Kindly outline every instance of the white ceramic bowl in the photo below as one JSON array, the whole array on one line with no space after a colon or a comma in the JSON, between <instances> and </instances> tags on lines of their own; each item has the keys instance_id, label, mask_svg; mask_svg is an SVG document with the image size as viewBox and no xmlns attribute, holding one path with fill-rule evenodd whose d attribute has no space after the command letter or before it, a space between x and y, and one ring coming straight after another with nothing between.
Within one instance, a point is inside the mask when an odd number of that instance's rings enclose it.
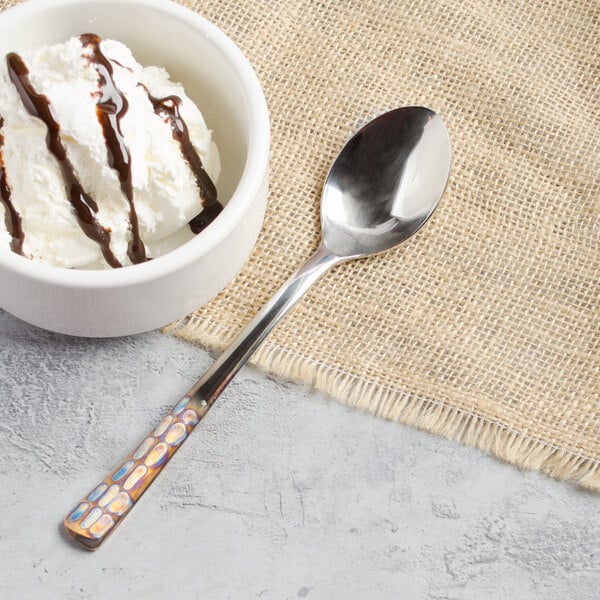
<instances>
[{"instance_id":1,"label":"white ceramic bowl","mask_svg":"<svg viewBox=\"0 0 600 600\"><path fill-rule=\"evenodd\" d=\"M217 186L219 198L225 207L217 219L195 239L163 256L143 264L105 271L70 270L37 263L10 252L0 252L0 307L24 320L41 327L66 334L95 337L121 336L150 330L167 324L189 313L215 296L239 271L254 246L263 220L267 194L268 159L270 138L268 112L263 92L252 68L242 53L222 31L199 15L167 0L30 0L0 14L0 55L65 40L74 35L90 32L127 43L141 64L165 66L174 80L182 81L188 94L199 106L220 150L222 170Z\"/></svg>"}]
</instances>

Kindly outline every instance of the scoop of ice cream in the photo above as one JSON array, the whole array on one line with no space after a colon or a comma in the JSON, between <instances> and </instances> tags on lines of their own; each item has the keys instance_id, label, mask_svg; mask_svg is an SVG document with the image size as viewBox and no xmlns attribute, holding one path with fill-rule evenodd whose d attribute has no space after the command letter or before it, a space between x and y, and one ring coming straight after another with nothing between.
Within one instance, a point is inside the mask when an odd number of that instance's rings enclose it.
<instances>
[{"instance_id":1,"label":"scoop of ice cream","mask_svg":"<svg viewBox=\"0 0 600 600\"><path fill-rule=\"evenodd\" d=\"M124 44L87 34L59 44L20 54L9 54L0 66L0 250L19 252L32 259L70 268L100 268L130 265L157 256L201 231L221 211L214 186L220 170L219 154L199 109L162 67L141 67Z\"/></svg>"}]
</instances>

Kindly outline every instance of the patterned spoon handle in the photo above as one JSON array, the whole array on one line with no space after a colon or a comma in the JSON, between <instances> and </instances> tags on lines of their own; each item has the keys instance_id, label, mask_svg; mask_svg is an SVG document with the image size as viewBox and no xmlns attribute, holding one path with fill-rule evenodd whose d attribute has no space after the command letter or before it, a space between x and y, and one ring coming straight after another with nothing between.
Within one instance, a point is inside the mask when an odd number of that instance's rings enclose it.
<instances>
[{"instance_id":1,"label":"patterned spoon handle","mask_svg":"<svg viewBox=\"0 0 600 600\"><path fill-rule=\"evenodd\" d=\"M208 402L192 400L191 395L186 395L144 439L138 447L132 452L84 499L73 510L64 520L64 528L73 539L87 549L94 550L110 535L139 499L175 453L186 438L205 415L209 408Z\"/></svg>"},{"instance_id":2,"label":"patterned spoon handle","mask_svg":"<svg viewBox=\"0 0 600 600\"><path fill-rule=\"evenodd\" d=\"M127 456L64 520L64 526L68 534L84 547L91 550L97 549L129 512L194 428L206 414L221 393L276 324L317 279L335 265L346 260L329 252L324 246L320 246L317 250L291 277L238 335L227 350L222 354L196 383L188 393L134 451Z\"/></svg>"}]
</instances>

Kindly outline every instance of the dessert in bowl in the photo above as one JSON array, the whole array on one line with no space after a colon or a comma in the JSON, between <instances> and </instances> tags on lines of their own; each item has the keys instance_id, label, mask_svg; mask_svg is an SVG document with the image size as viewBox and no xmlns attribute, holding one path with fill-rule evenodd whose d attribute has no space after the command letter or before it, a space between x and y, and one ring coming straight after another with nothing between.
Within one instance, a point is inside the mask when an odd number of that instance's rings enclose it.
<instances>
[{"instance_id":1,"label":"dessert in bowl","mask_svg":"<svg viewBox=\"0 0 600 600\"><path fill-rule=\"evenodd\" d=\"M41 327L73 335L112 336L132 334L162 326L190 312L213 297L235 276L249 255L260 231L266 202L269 143L269 124L265 99L254 72L240 50L222 32L199 15L167 0L105 1L92 0L31 0L0 14L0 48L3 89L0 104L18 106L4 120L5 179L14 183L2 204L6 226L0 237L0 308ZM65 75L53 63L68 62L68 79L79 69L82 100L64 86ZM24 197L38 186L37 200Z\"/></svg>"}]
</instances>

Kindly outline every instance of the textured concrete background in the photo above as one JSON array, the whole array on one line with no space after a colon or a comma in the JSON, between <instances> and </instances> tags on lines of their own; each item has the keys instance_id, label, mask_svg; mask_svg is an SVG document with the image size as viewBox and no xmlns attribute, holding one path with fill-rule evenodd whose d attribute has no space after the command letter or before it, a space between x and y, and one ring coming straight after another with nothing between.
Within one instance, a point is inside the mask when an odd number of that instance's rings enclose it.
<instances>
[{"instance_id":1,"label":"textured concrete background","mask_svg":"<svg viewBox=\"0 0 600 600\"><path fill-rule=\"evenodd\" d=\"M112 538L96 554L77 549L62 536L59 526L64 515L179 398L211 360L206 352L157 333L109 341L68 338L41 331L0 312L0 539L0 599L143 598L307 600L401 599L446 600L553 600L600 599L600 498L535 473L522 473L472 449L347 409L300 387L274 381L250 369L244 370Z\"/></svg>"}]
</instances>

